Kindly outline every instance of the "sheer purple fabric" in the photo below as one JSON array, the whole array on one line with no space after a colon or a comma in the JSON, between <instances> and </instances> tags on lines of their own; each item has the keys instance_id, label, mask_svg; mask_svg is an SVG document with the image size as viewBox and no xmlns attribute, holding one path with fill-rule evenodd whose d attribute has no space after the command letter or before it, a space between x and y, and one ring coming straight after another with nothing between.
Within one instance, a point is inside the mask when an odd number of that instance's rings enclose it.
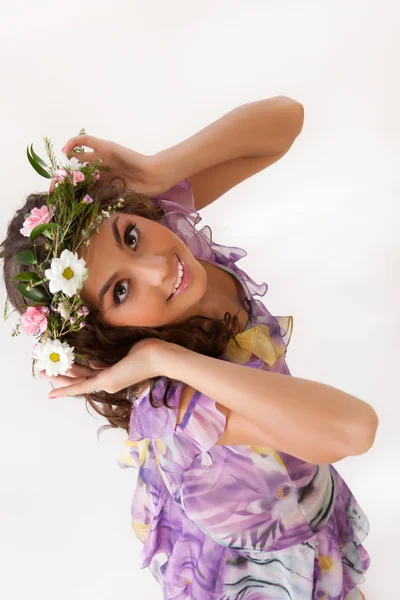
<instances>
[{"instance_id":1,"label":"sheer purple fabric","mask_svg":"<svg viewBox=\"0 0 400 600\"><path fill-rule=\"evenodd\" d=\"M225 416L217 410L214 400L197 390L181 423L177 424L179 399L184 383L179 383L168 392L168 401L172 408L153 408L149 401L149 388L134 402L130 422L130 433L118 462L121 468L133 467L138 469L137 485L132 504L132 523L135 534L143 543L142 568L148 567L162 587L164 600L234 600L362 600L356 586L364 582L370 559L362 543L370 531L368 519L343 479L332 465L315 465L269 447L216 445L225 428ZM242 348L220 358L239 362L248 367L291 375L285 359L293 328L293 318L289 316L275 317L255 295L264 296L269 288L265 282L258 284L235 264L248 253L240 248L218 245L213 241L210 227L195 228L202 219L195 209L192 190L188 180L183 180L155 198L166 210L166 225L184 241L194 256L208 261L232 273L243 285L248 301L249 321L246 331L236 337ZM154 399L161 401L168 380L162 376L153 390Z\"/></svg>"}]
</instances>

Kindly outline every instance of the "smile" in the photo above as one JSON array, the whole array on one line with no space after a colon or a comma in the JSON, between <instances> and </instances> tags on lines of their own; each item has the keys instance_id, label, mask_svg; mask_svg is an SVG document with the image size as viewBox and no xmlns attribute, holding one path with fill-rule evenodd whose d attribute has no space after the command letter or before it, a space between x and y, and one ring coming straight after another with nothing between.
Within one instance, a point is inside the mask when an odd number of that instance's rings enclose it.
<instances>
[{"instance_id":1,"label":"smile","mask_svg":"<svg viewBox=\"0 0 400 600\"><path fill-rule=\"evenodd\" d=\"M168 299L169 300L175 297L184 291L188 285L190 280L190 276L188 268L186 264L177 257L178 263L178 270L177 277L175 281L175 286L177 283L179 284L177 289L174 288L173 292Z\"/></svg>"}]
</instances>

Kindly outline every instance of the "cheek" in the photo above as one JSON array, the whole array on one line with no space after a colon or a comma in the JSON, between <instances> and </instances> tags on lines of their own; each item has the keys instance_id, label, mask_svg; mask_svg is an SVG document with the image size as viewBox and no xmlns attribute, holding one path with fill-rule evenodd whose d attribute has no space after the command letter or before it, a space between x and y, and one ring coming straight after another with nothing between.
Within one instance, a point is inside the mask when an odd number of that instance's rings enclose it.
<instances>
[{"instance_id":1,"label":"cheek","mask_svg":"<svg viewBox=\"0 0 400 600\"><path fill-rule=\"evenodd\" d=\"M143 325L147 324L152 326L157 319L162 319L166 312L168 312L169 307L165 302L165 300L160 298L155 295L154 296L147 294L139 298L132 298L131 310L137 321L140 321Z\"/></svg>"},{"instance_id":2,"label":"cheek","mask_svg":"<svg viewBox=\"0 0 400 600\"><path fill-rule=\"evenodd\" d=\"M109 325L122 326L155 327L164 324L165 313L169 311L164 301L155 298L151 299L147 296L140 299L136 298L128 299L125 305L118 307L112 307L104 313L104 318Z\"/></svg>"}]
</instances>

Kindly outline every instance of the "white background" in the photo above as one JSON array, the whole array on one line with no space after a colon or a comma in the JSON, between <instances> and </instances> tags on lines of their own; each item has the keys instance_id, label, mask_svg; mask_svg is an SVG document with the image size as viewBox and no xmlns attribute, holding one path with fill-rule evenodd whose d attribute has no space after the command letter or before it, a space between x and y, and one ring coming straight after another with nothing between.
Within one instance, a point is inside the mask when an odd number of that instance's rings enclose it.
<instances>
[{"instance_id":1,"label":"white background","mask_svg":"<svg viewBox=\"0 0 400 600\"><path fill-rule=\"evenodd\" d=\"M374 447L366 454L334 463L370 520L371 530L364 544L372 560L362 588L368 600L393 598L397 587L399 524L398 492L399 448L398 368L400 333L399 308L399 145L400 121L398 3L394 0L210 1L74 1L60 5L45 0L13 1L1 9L0 29L1 125L0 162L2 166L0 226L2 240L8 222L30 192L48 190L48 181L41 178L28 163L25 148L33 142L36 153L45 158L43 136L49 136L60 159L62 146L84 126L89 134L112 140L149 155L186 139L238 105L282 94L300 101L306 110L303 130L288 154L271 167L243 183L201 211L202 225L210 224L216 243L243 247L249 254L237 264L258 282L266 281L270 287L263 301L273 315L293 315L295 328L286 358L292 375L333 385L372 404L381 420ZM11 317L5 324L1 319L1 392L0 447L1 480L0 595L9 599L73 600L162 599L161 590L149 571L139 569L141 545L131 530L130 507L137 471L119 469L117 462L126 434L122 431L106 431L97 442L96 432L105 422L88 414L80 397L48 400L49 382L31 378L31 337L9 337L15 322ZM0 292L1 309L5 300L3 283Z\"/></svg>"}]
</instances>

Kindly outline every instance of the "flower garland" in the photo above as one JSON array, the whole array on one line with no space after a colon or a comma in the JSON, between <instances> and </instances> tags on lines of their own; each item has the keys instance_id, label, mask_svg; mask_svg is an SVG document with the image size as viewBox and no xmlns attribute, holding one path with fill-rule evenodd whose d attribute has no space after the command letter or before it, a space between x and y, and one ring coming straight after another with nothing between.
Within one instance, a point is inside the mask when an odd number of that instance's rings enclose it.
<instances>
[{"instance_id":1,"label":"flower garland","mask_svg":"<svg viewBox=\"0 0 400 600\"><path fill-rule=\"evenodd\" d=\"M65 375L77 358L85 358L74 354L74 348L61 339L69 332L78 330L85 326L85 320L89 311L80 298L79 293L88 275L85 260L78 257L77 250L82 245L89 245L91 235L98 231L103 221L124 205L124 199L120 198L117 203L99 212L100 202L91 197L91 187L99 179L101 170L110 170L108 166L101 166L102 160L81 163L74 157L68 160L66 164L60 166L56 161L50 140L45 136L44 140L50 167L34 152L33 145L27 148L28 161L39 174L51 180L46 203L27 214L20 230L21 235L29 238L32 247L18 252L14 257L15 261L28 268L12 278L19 291L31 303L20 306L25 309L11 336L19 335L20 330L29 335L34 335L38 338L33 350L32 369L45 370L48 376ZM47 254L43 262L37 261L36 242L41 235L46 238L45 250ZM0 245L0 258L4 258L5 239ZM9 302L7 297L3 317L8 319L7 308ZM72 152L84 152L83 147L75 147ZM83 223L88 223L87 229L82 229ZM82 128L79 135L86 134Z\"/></svg>"}]
</instances>

